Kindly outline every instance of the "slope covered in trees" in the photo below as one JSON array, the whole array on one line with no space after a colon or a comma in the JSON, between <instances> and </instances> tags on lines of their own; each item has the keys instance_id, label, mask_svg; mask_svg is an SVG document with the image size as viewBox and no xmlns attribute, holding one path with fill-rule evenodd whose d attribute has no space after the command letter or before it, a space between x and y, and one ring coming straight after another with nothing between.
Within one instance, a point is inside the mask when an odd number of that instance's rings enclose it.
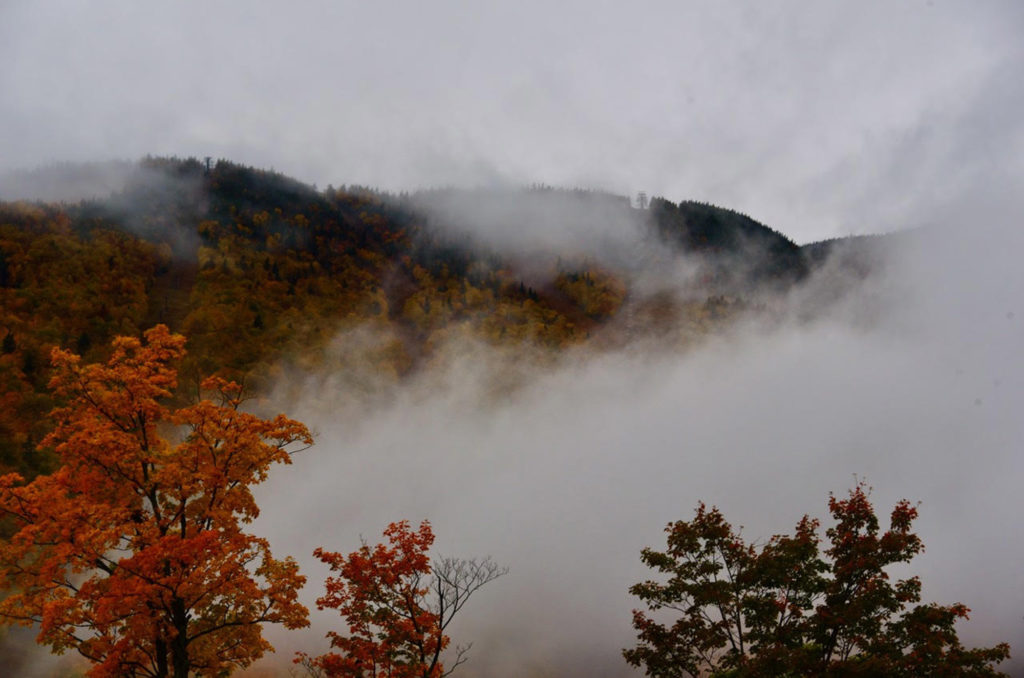
<instances>
[{"instance_id":1,"label":"slope covered in trees","mask_svg":"<svg viewBox=\"0 0 1024 678\"><path fill-rule=\"evenodd\" d=\"M869 274L879 241L852 240L800 247L750 217L705 204L654 199L650 210L633 209L628 198L539 187L518 190L452 190L390 195L357 186L319 190L275 173L220 162L211 168L195 160L146 159L115 195L72 204L0 203L0 476L6 477L7 517L0 527L7 539L7 618L45 622L50 630L41 639L55 648L75 648L109 668L110 676L159 656L137 675L165 675L202 665L211 675L249 664L266 649L257 627L267 621L301 627L305 611L292 598L301 578L288 561L272 561L266 543L239 530L230 509L211 514L230 470L219 467L221 444L204 447L206 427L226 416L229 433L259 432L273 442L282 430L238 411L236 380L257 388L269 383L284 365L333 373L365 373L397 383L445 356L445 347L479 341L522 361L521 348L541 359L578 346L599 351L634 341L691 343L746 312L771 313L772 302L815 271L834 263L859 277ZM456 584L480 582L442 559L427 571L423 552L430 540L422 526L418 542L397 522L395 537L416 548L407 579L393 582L383 597L372 587L346 597L338 593L397 572L387 559L317 551L342 577L328 579L323 606L339 609L349 625L350 636L330 636L335 651L317 658L300 655L300 666L311 674L365 675L366 657L383 667L406 666L415 675L439 675L459 665L457 648L448 662L441 661L449 599L465 600ZM182 355L183 336L164 352L174 358L178 389L166 382L151 406L164 423L158 429L74 415L119 394L116 346L140 348L136 338L188 335L188 355ZM197 605L195 615L183 610L180 594L200 580L248 585L245 595L226 590L214 606ZM276 591L256 591L233 563L260 555L280 571L282 585ZM946 633L962 610L929 606L891 627L901 633L920 621ZM160 594L148 608L173 614L139 615L121 593L141 599L150 592L147 570L124 568L144 561L160 571ZM132 501L146 493L111 489L112 508L95 492L102 474L158 489L139 509ZM807 624L782 629L791 634L771 638L798 659L815 651L813 631ZM549 236L593 223L595 238L578 249ZM745 549L741 555L774 568L776 547L796 540L768 542L768 557ZM248 628L237 648L220 630L240 624ZM223 543L230 551L182 549L181 542ZM211 474L181 471L194 459L208 459ZM655 676L660 671L656 655L632 656ZM66 607L48 607L52 584L62 588ZM221 395L220 405L194 404L211 387ZM286 614L259 613L261 600L284 605ZM183 441L160 438L174 426L192 431ZM979 659L986 666L1006 656L1002 645ZM770 593L775 569L751 585ZM113 557L109 544L130 544L130 555ZM380 630L388 642L359 644L360 631L369 639ZM41 573L24 566L31 558L48 557ZM157 513L196 517L193 523L162 520ZM815 570L810 595L826 595ZM294 421L289 440L309 441ZM258 441L244 439L236 448L260 449ZM613 228L635 229L630 239L615 235ZM89 622L85 637L67 630ZM671 280L671 288L652 285L652 278ZM79 596L79 577L91 577Z\"/></svg>"},{"instance_id":2,"label":"slope covered in trees","mask_svg":"<svg viewBox=\"0 0 1024 678\"><path fill-rule=\"evenodd\" d=\"M195 389L199 375L214 373L258 383L283 359L312 370L331 360L338 367L400 379L431 358L438 346L464 337L501 346L532 345L544 349L563 348L596 338L619 343L657 331L685 344L750 306L747 298L764 290L783 288L806 275L807 264L799 247L748 217L707 205L653 200L650 211L631 209L628 199L597 193L540 188L496 191L436 191L414 195L390 195L357 186L318 190L282 175L221 161L210 167L194 159L149 158L141 162L121 189L107 198L71 203L0 203L0 445L0 467L33 476L53 461L35 450L47 430L44 415L54 404L44 388L50 376L47 357L52 347L70 347L90 359L102 359L110 339L162 323L189 336L189 356L182 368L183 388ZM458 228L495 220L505 236L558 230L565 222L601 220L646 228L664 259L682 255L704 262L686 295L637 291L633 279L650 261L586 251L548 251L542 258L503 247L501 238L475 241ZM328 351L340 331L357 326L370 331L373 339ZM438 205L472 205L460 213Z\"/></svg>"},{"instance_id":3,"label":"slope covered in trees","mask_svg":"<svg viewBox=\"0 0 1024 678\"><path fill-rule=\"evenodd\" d=\"M743 214L704 203L684 201L676 205L664 199L653 199L650 208L659 233L666 240L688 251L701 253L711 261L710 274L718 283L741 289L754 285L787 285L801 280L808 274L808 264L800 247L781 234Z\"/></svg>"}]
</instances>

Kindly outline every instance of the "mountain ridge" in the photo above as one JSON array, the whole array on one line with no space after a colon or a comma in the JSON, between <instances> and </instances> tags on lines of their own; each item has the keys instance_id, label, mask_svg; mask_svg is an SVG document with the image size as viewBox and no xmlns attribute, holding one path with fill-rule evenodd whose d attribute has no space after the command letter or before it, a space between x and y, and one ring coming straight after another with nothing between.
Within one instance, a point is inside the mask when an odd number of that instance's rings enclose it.
<instances>
[{"instance_id":1,"label":"mountain ridge","mask_svg":"<svg viewBox=\"0 0 1024 678\"><path fill-rule=\"evenodd\" d=\"M443 344L466 339L512 350L527 345L552 353L573 345L618 346L645 336L686 346L806 279L823 252L801 248L779 233L745 215L706 204L653 199L649 210L634 209L627 198L605 193L540 187L495 191L453 189L396 195L356 186L320 190L279 173L222 161L209 166L195 159L147 157L123 187L107 197L70 203L0 202L0 397L8 405L0 416L0 466L33 475L50 467L53 459L35 448L47 431L46 415L55 403L47 391L50 348L68 346L89 360L102 360L110 339L163 323L190 338L182 388L195 388L199 375L218 373L259 385L273 378L282 360L310 370L326 368L399 380L429 363ZM636 283L650 268L669 273L683 268L690 273L673 288L646 289ZM372 339L355 341L349 329L367 327ZM633 256L634 239L644 256Z\"/></svg>"}]
</instances>

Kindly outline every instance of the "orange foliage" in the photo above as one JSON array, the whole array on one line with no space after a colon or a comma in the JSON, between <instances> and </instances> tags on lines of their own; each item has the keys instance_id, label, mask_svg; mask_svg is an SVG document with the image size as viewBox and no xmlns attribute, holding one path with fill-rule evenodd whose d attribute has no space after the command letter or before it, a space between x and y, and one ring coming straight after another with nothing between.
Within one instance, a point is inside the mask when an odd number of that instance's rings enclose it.
<instances>
[{"instance_id":1,"label":"orange foliage","mask_svg":"<svg viewBox=\"0 0 1024 678\"><path fill-rule=\"evenodd\" d=\"M39 642L58 652L74 649L94 663L88 674L92 678L120 676L218 676L247 665L271 648L261 633L261 623L280 623L291 629L307 625L307 611L296 599L304 580L293 559L274 560L267 542L241 529L259 514L250 487L265 479L271 463L289 463L291 444L312 444L304 425L283 416L265 420L240 410L241 386L219 379L206 379L202 388L214 398L176 409L166 404L177 384L177 364L185 354L183 337L160 325L145 333L146 343L131 337L117 337L108 363L86 365L71 351L54 350L51 389L68 404L54 412L56 427L42 443L58 453L61 468L26 484L18 473L0 477L0 512L13 526L14 536L0 547L0 576L11 594L0 603L0 615L9 623L40 624Z\"/></svg>"}]
</instances>

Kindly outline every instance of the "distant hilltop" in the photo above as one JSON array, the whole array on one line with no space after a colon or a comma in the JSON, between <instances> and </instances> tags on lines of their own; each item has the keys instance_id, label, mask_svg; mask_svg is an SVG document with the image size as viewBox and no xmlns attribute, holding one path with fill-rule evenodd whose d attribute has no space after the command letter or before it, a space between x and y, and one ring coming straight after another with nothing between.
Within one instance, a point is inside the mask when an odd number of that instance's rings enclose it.
<instances>
[{"instance_id":1,"label":"distant hilltop","mask_svg":"<svg viewBox=\"0 0 1024 678\"><path fill-rule=\"evenodd\" d=\"M708 204L651 197L647 209L635 209L628 197L593 191L532 187L501 189L444 189L397 195L359 186L316 188L277 173L223 161L150 157L135 163L61 165L18 176L39 191L33 201L0 202L0 384L7 404L0 412L0 467L33 476L53 462L35 449L47 431L49 350L69 346L88 360L102 360L113 335L137 335L160 322L190 338L184 374L222 374L243 379L258 389L283 362L311 371L327 364L355 379L404 380L454 341L474 341L513 351L555 352L570 346L608 347L641 340L688 347L749 313L761 313L826 265L833 250L842 250L845 270L867 276L873 261L859 239L799 247L783 235L745 215ZM71 189L89 187L92 196L70 200Z\"/></svg>"}]
</instances>

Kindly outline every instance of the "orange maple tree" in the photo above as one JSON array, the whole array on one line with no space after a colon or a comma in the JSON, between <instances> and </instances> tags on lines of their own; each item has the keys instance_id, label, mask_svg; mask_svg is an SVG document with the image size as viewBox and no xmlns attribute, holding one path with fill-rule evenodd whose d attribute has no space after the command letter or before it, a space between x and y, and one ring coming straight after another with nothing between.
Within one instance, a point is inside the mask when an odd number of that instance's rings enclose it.
<instances>
[{"instance_id":1,"label":"orange maple tree","mask_svg":"<svg viewBox=\"0 0 1024 678\"><path fill-rule=\"evenodd\" d=\"M110 359L104 364L81 365L80 357L69 351L54 349L51 388L67 405L54 411L56 427L41 445L54 449L62 463L58 470L27 483L16 473L0 477L0 512L13 537L0 544L0 583L9 593L0 603L0 618L7 623L39 624L38 642L60 653L73 649L93 662L89 677L221 676L248 665L272 647L262 636L262 623L280 623L289 628L308 626L308 610L296 600L304 579L293 559L273 559L267 542L242 530L259 512L250 487L264 480L272 463L289 463L293 446L313 443L307 427L282 415L266 420L241 410L241 386L215 377L203 381L204 400L177 409L168 405L177 381L176 366L185 354L185 338L160 325L145 333L145 343L134 337L116 337Z\"/></svg>"},{"instance_id":2,"label":"orange maple tree","mask_svg":"<svg viewBox=\"0 0 1024 678\"><path fill-rule=\"evenodd\" d=\"M445 630L472 594L485 584L508 572L488 558L479 560L443 557L433 567L427 552L435 539L429 521L423 521L415 531L406 520L390 524L383 534L389 542L371 547L367 544L347 556L317 548L314 554L339 575L326 578L326 594L317 600L318 609L337 609L348 623L348 636L331 631L327 635L332 647L341 651L313 657L300 653L296 660L312 675L327 678L443 678L465 661L468 647L456 647L454 661L446 668L441 661L442 654L451 642Z\"/></svg>"}]
</instances>

